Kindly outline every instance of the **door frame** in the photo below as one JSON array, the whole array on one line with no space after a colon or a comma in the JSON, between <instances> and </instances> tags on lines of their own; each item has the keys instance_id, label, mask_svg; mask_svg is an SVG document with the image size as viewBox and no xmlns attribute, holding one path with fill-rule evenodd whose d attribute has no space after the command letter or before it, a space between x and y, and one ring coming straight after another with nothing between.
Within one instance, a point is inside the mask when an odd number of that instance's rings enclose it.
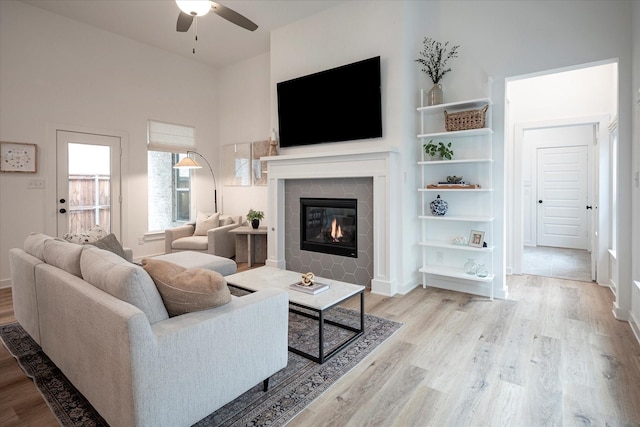
<instances>
[{"instance_id":1,"label":"door frame","mask_svg":"<svg viewBox=\"0 0 640 427\"><path fill-rule=\"evenodd\" d=\"M589 170L590 188L594 189L591 194L598 200L591 200L592 205L597 207L595 228L591 230L590 236L592 251L596 251L596 267L596 281L600 284L608 283L609 270L608 266L609 218L609 135L608 130L610 119L605 115L598 115L546 121L516 123L514 127L513 162L513 216L512 233L513 255L512 274L522 274L522 265L524 240L523 217L523 206L524 194L522 170L524 156L522 145L525 131L553 127L581 125L595 125L596 144L590 151L594 160L591 164L594 170Z\"/></svg>"},{"instance_id":2,"label":"door frame","mask_svg":"<svg viewBox=\"0 0 640 427\"><path fill-rule=\"evenodd\" d=\"M45 215L43 227L45 233L51 236L55 236L57 232L57 180L57 132L62 131L110 136L120 138L121 151L120 168L120 192L121 202L119 203L120 225L118 232L123 246L128 245L128 238L129 226L123 214L128 211L128 189L127 181L129 166L128 162L129 156L129 137L127 132L119 130L55 123L46 123L47 148L53 152L45 152L43 156L54 159L44 163L46 180L50 184L46 186L45 193L44 209Z\"/></svg>"}]
</instances>

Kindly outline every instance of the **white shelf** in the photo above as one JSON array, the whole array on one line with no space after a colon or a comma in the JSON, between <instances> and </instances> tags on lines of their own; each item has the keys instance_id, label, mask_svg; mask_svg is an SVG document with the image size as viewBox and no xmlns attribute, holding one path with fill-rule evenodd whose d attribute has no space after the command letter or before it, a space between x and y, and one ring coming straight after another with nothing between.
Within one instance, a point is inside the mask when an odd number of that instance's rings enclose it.
<instances>
[{"instance_id":1,"label":"white shelf","mask_svg":"<svg viewBox=\"0 0 640 427\"><path fill-rule=\"evenodd\" d=\"M420 268L419 271L422 273L460 279L481 282L492 282L494 278L494 275L489 275L485 277L480 277L472 275L465 273L463 269L456 268L452 267L442 266L436 266L431 265Z\"/></svg>"},{"instance_id":2,"label":"white shelf","mask_svg":"<svg viewBox=\"0 0 640 427\"><path fill-rule=\"evenodd\" d=\"M419 245L427 247L439 248L448 249L461 250L477 252L493 252L495 246L481 247L481 248L465 245L458 245L446 242L433 240L426 240L428 241L419 242Z\"/></svg>"},{"instance_id":3,"label":"white shelf","mask_svg":"<svg viewBox=\"0 0 640 427\"><path fill-rule=\"evenodd\" d=\"M422 139L426 138L445 137L449 137L453 138L458 137L467 137L493 134L493 130L485 127L485 128L472 129L457 131L445 131L439 132L418 134L417 137Z\"/></svg>"},{"instance_id":4,"label":"white shelf","mask_svg":"<svg viewBox=\"0 0 640 427\"><path fill-rule=\"evenodd\" d=\"M476 99L468 100L457 102L452 102L444 104L435 105L431 106L426 106L418 107L417 110L418 112L422 112L430 114L436 114L445 110L456 110L475 109L483 107L485 105L493 105L491 99L487 98L480 98Z\"/></svg>"},{"instance_id":5,"label":"white shelf","mask_svg":"<svg viewBox=\"0 0 640 427\"><path fill-rule=\"evenodd\" d=\"M458 164L469 163L474 163L493 162L493 159L487 158L472 158L470 159L443 160L419 161L417 165L429 165L427 166L444 165Z\"/></svg>"},{"instance_id":6,"label":"white shelf","mask_svg":"<svg viewBox=\"0 0 640 427\"><path fill-rule=\"evenodd\" d=\"M438 188L434 189L428 188L419 188L418 191L421 192L490 192L494 190L490 188L468 188L470 189L464 188Z\"/></svg>"},{"instance_id":7,"label":"white shelf","mask_svg":"<svg viewBox=\"0 0 640 427\"><path fill-rule=\"evenodd\" d=\"M487 105L492 106L491 98L479 98L458 102L454 102L432 106L421 106L416 109L421 116L418 142L423 146L429 139L451 142L453 149L459 158L452 160L439 160L427 161L428 157L423 152L417 164L421 177L418 193L421 199L421 211L418 217L421 222L422 231L419 245L422 249L422 265L418 272L423 273L423 285L442 286L448 289L484 294L487 289L479 283L488 284L493 299L493 282L495 277L494 246L480 247L453 244L451 239L455 235L465 235L471 229L481 229L490 243L494 240L493 227L494 216L493 195L495 183L493 179L493 147L491 123L491 107L486 114L486 127L482 128L457 131L445 131L445 109L448 113L482 108ZM467 181L482 184L482 188L426 188L430 184L441 181L443 175L465 175ZM467 257L474 253L488 268L490 274L486 277L466 274L462 267ZM449 199L449 214L441 216L430 215L429 201L436 193L445 194ZM446 264L441 262L433 264L434 248L446 250L445 258ZM450 279L444 283L433 277L427 280L427 275ZM455 215L450 212L473 213L477 215ZM422 92L421 97L424 103L426 92ZM460 195L451 197L455 192Z\"/></svg>"},{"instance_id":8,"label":"white shelf","mask_svg":"<svg viewBox=\"0 0 640 427\"><path fill-rule=\"evenodd\" d=\"M462 216L446 215L442 216L424 215L420 215L419 219L431 220L444 221L455 221L478 222L483 222L488 223L493 221L495 217L473 216Z\"/></svg>"}]
</instances>

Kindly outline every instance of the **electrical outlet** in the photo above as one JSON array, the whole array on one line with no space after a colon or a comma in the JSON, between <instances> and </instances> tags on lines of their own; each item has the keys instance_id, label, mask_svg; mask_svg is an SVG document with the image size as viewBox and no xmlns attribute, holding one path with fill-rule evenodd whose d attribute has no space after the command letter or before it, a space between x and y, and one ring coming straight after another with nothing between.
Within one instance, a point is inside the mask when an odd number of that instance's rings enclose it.
<instances>
[{"instance_id":1,"label":"electrical outlet","mask_svg":"<svg viewBox=\"0 0 640 427\"><path fill-rule=\"evenodd\" d=\"M138 240L138 244L140 245L144 245L145 241L144 243L144 237L139 237Z\"/></svg>"},{"instance_id":2,"label":"electrical outlet","mask_svg":"<svg viewBox=\"0 0 640 427\"><path fill-rule=\"evenodd\" d=\"M32 179L29 179L27 183L27 189L44 189L45 187L45 180L40 178L36 178Z\"/></svg>"},{"instance_id":3,"label":"electrical outlet","mask_svg":"<svg viewBox=\"0 0 640 427\"><path fill-rule=\"evenodd\" d=\"M441 251L437 251L436 254L436 262L439 263L443 263L443 252Z\"/></svg>"}]
</instances>

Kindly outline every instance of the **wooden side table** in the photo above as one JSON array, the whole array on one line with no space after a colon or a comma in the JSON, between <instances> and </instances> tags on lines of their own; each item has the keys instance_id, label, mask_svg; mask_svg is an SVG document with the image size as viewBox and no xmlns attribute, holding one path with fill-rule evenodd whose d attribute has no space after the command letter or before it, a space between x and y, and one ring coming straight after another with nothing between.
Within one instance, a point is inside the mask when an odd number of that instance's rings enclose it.
<instances>
[{"instance_id":1,"label":"wooden side table","mask_svg":"<svg viewBox=\"0 0 640 427\"><path fill-rule=\"evenodd\" d=\"M228 232L236 235L236 262L246 262L250 268L254 263L259 264L264 264L267 256L267 227L259 227L258 229L254 229L250 226L242 226L231 230Z\"/></svg>"}]
</instances>

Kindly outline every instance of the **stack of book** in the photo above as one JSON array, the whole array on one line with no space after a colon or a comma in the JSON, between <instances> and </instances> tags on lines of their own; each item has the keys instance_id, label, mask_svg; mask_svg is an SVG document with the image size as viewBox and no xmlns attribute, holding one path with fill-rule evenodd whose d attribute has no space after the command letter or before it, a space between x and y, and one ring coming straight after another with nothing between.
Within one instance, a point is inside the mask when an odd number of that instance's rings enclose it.
<instances>
[{"instance_id":1,"label":"stack of book","mask_svg":"<svg viewBox=\"0 0 640 427\"><path fill-rule=\"evenodd\" d=\"M316 282L311 285L307 286L303 285L302 282L298 282L290 285L290 288L294 290L314 295L325 291L329 289L329 285Z\"/></svg>"}]
</instances>

